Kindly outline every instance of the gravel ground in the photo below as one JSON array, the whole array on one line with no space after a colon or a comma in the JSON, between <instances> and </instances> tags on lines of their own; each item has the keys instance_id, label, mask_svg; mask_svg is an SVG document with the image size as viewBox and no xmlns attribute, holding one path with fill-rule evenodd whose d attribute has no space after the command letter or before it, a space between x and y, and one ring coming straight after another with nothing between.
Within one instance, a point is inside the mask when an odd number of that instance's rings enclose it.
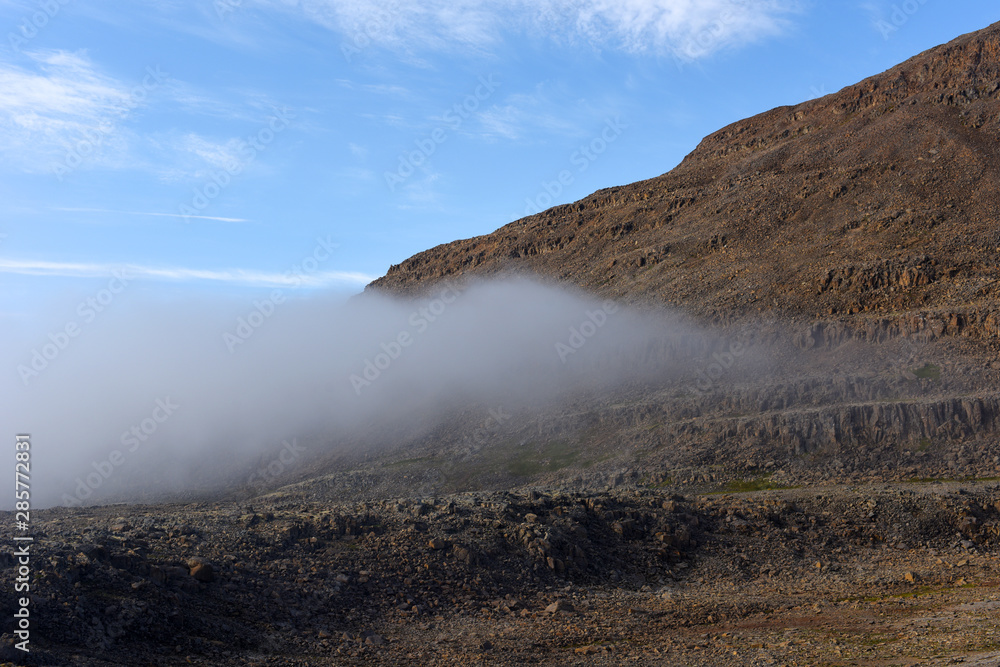
<instances>
[{"instance_id":1,"label":"gravel ground","mask_svg":"<svg viewBox=\"0 0 1000 667\"><path fill-rule=\"evenodd\" d=\"M301 500L279 493L239 503L45 509L33 515L31 660L26 661L6 634L0 658L22 665L437 665L470 664L523 665L889 665L1000 664L998 560L995 550L1000 532L1000 484L971 482L821 487L702 495L677 489L623 488L588 494L539 489L350 503ZM15 608L13 556L3 552L3 604Z\"/></svg>"}]
</instances>

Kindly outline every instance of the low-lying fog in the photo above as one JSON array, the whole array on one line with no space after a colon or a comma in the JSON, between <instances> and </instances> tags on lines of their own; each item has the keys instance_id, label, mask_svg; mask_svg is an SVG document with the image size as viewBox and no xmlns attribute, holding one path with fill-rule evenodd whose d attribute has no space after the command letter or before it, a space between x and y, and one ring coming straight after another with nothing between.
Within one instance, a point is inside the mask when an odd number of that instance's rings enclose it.
<instances>
[{"instance_id":1,"label":"low-lying fog","mask_svg":"<svg viewBox=\"0 0 1000 667\"><path fill-rule=\"evenodd\" d=\"M692 331L667 318L636 314L618 305L527 281L508 281L467 287L441 286L425 298L407 301L378 296L292 298L287 291L247 298L126 299L98 312L85 307L53 315L46 330L4 334L1 434L12 444L16 433L30 433L32 506L37 507L152 497L156 493L181 491L196 477L202 486L206 476L249 475L262 456L291 456L301 436L334 450L343 439L390 425L418 421L428 424L462 404L503 405L509 408L545 405L582 389L599 390L647 374L668 373L671 369L644 362L642 351L667 338L694 335ZM3 497L14 499L11 473ZM15 448L10 446L8 463L13 473Z\"/></svg>"}]
</instances>

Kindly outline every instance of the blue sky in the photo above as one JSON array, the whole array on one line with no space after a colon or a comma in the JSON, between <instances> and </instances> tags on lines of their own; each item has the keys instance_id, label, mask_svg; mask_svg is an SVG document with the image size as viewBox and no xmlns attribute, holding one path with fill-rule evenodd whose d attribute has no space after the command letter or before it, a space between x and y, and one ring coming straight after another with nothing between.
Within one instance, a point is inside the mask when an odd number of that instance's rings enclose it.
<instances>
[{"instance_id":1,"label":"blue sky","mask_svg":"<svg viewBox=\"0 0 1000 667\"><path fill-rule=\"evenodd\" d=\"M31 329L42 311L71 315L81 296L97 294L122 269L143 292L185 296L195 291L263 295L275 289L356 291L396 262L437 244L486 233L539 208L580 198L597 189L652 177L670 170L708 133L743 117L838 90L928 48L1000 20L1000 6L980 0L837 1L799 0L432 0L409 2L350 0L150 0L108 4L82 0L0 0L0 294L0 324Z\"/></svg>"}]
</instances>

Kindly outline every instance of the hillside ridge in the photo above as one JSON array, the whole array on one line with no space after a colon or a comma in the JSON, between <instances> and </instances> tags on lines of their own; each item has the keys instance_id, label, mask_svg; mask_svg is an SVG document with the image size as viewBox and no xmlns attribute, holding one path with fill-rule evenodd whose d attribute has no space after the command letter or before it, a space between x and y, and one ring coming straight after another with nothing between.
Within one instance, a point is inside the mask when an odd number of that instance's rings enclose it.
<instances>
[{"instance_id":1,"label":"hillside ridge","mask_svg":"<svg viewBox=\"0 0 1000 667\"><path fill-rule=\"evenodd\" d=\"M489 234L441 245L405 259L366 289L413 296L442 280L531 274L625 301L672 305L708 319L727 320L768 313L811 318L862 313L896 313L921 308L966 308L995 301L1000 280L993 258L1000 248L995 191L1000 184L997 149L1000 143L1000 23L925 52L891 69L824 97L774 109L732 124L708 136L672 171L644 181L603 189L581 199L510 223Z\"/></svg>"}]
</instances>

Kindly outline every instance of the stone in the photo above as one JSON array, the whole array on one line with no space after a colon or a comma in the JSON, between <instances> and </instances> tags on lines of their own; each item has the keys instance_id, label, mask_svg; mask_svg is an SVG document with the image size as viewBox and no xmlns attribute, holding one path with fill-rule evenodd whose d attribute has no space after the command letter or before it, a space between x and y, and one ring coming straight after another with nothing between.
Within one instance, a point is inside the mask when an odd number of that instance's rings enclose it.
<instances>
[{"instance_id":1,"label":"stone","mask_svg":"<svg viewBox=\"0 0 1000 667\"><path fill-rule=\"evenodd\" d=\"M565 600L559 600L546 607L545 612L547 613L554 614L560 612L573 613L575 610L571 603Z\"/></svg>"},{"instance_id":2,"label":"stone","mask_svg":"<svg viewBox=\"0 0 1000 667\"><path fill-rule=\"evenodd\" d=\"M215 577L215 573L213 565L206 561L201 561L189 566L189 574L196 580L203 583L210 583L214 581Z\"/></svg>"}]
</instances>

